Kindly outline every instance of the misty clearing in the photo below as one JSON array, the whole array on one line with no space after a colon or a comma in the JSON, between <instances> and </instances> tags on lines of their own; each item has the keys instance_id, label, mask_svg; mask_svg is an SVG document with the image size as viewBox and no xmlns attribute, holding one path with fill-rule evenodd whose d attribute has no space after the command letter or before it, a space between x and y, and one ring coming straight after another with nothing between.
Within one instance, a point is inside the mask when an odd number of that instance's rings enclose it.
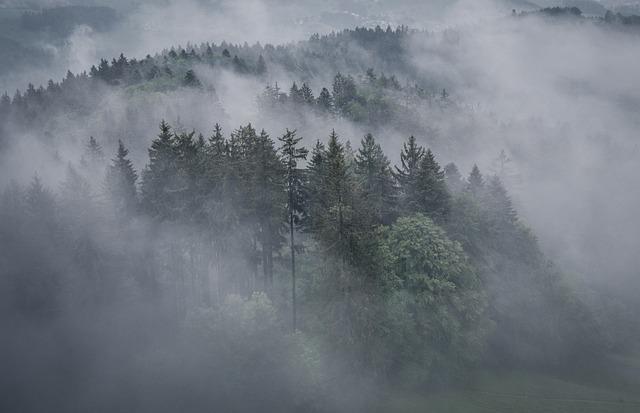
<instances>
[{"instance_id":1,"label":"misty clearing","mask_svg":"<svg viewBox=\"0 0 640 413\"><path fill-rule=\"evenodd\" d=\"M137 0L6 0L0 8L0 412L640 412L640 217L640 184L640 2L623 0L300 0Z\"/></svg>"}]
</instances>

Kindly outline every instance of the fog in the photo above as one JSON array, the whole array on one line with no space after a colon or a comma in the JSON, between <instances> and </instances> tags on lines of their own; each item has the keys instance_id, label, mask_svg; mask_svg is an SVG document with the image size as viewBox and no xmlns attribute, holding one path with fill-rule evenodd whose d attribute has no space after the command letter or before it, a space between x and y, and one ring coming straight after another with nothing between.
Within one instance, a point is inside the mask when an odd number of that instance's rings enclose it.
<instances>
[{"instance_id":1,"label":"fog","mask_svg":"<svg viewBox=\"0 0 640 413\"><path fill-rule=\"evenodd\" d=\"M96 75L61 85L73 98L61 94L32 112L7 112L0 131L0 185L4 189L2 239L7 252L0 260L1 320L8 335L0 350L11 374L0 381L0 395L8 411L41 411L49 404L53 411L201 411L213 409L239 411L367 411L399 385L428 392L448 386L457 390L466 369L521 368L567 373L590 362L608 376L618 365L607 365L610 356L637 352L634 313L640 309L640 240L640 186L636 183L640 162L640 81L640 28L605 22L603 9L618 10L624 2L583 2L584 16L553 17L533 11L540 7L573 6L575 2L498 0L394 1L177 0L124 2L34 1L4 1L0 12L74 5L112 7L119 18L107 31L80 24L58 38L45 31L24 36L24 44L46 52L49 61L0 69L0 93L64 79L68 70L77 75L121 55L173 70L172 75L127 82L94 81ZM167 213L158 213L149 189L153 149L162 119L171 125L176 145L191 131L207 140L218 123L230 146L249 123L275 140L294 129L308 150L335 131L353 158L366 134L372 133L392 165L401 165L401 147L410 135L433 152L439 165L456 164L465 179L477 164L488 186L493 174L501 179L520 218L517 223L487 241L488 249L478 253L466 231L483 218L465 216L473 191L452 189L452 219L424 213L445 232L429 232L427 237L447 236L460 243L460 255L469 255L469 279L454 286L456 310L469 315L450 321L450 313L433 310L456 335L446 346L453 356L435 344L405 344L407 321L406 295L388 295L378 304L366 279L344 275L388 272L395 240L402 240L403 221L379 222L389 229L366 233L381 244L362 244L356 258L330 251L345 239L303 221L313 214L313 194L297 228L301 327L291 334L288 229L267 242L262 197L245 212L236 192L260 186L238 165L226 179L198 209L182 193L203 184L179 174L167 181ZM358 89L388 103L389 118L335 111L328 114L285 96L283 104L263 101L275 84L286 94L293 83L309 85L316 98L324 86L331 92L336 73L353 76ZM119 141L123 143L137 175L139 206L128 211L105 195ZM360 27L408 27L396 43L385 38L384 48L353 37L333 38L330 33ZM365 74L370 67L377 79L393 75L399 86L376 89ZM402 364L408 348L437 348L407 367ZM251 67L264 55L267 71L261 75L235 66L234 54ZM28 205L35 192L57 206L33 212ZM86 141L92 135L103 148L102 158L91 160ZM174 64L168 56L183 49L203 57ZM477 276L483 286L480 293L465 295ZM192 88L182 79L190 68L199 85ZM630 368L625 386L637 384L638 371ZM298 165L314 173L312 155ZM204 58L208 44L214 46L214 61ZM540 343L527 343L528 334L542 336ZM364 309L353 317L343 315L359 305ZM353 226L365 225L348 209ZM565 320L582 320L566 328Z\"/></svg>"}]
</instances>

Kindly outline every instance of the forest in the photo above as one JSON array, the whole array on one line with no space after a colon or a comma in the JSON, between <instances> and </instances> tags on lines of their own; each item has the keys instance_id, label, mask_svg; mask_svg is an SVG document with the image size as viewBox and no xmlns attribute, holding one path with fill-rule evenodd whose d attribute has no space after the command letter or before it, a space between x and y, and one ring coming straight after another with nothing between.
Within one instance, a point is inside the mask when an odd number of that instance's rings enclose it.
<instances>
[{"instance_id":1,"label":"forest","mask_svg":"<svg viewBox=\"0 0 640 413\"><path fill-rule=\"evenodd\" d=\"M275 139L247 124L225 136L218 124L208 138L194 132L179 132L163 121L148 151L148 165L136 172L122 141L114 155L107 157L96 138L88 140L80 164L69 165L65 180L56 192L44 186L37 175L28 186L10 185L2 196L3 262L8 263L3 284L5 313L39 323L73 314L135 307L144 303L155 322L168 323L178 330L194 329L207 346L228 346L242 353L224 369L228 381L241 380L243 357L268 355L276 365L294 356L302 375L317 376L317 357L327 356L344 361L322 374L334 374L333 368L389 380L430 383L454 380L476 363L556 364L594 358L606 347L592 315L567 288L562 277L543 257L530 230L521 222L499 177L484 177L476 165L465 179L453 162L441 168L434 154L411 137L399 147L401 163L393 167L371 133L354 149L334 132L308 150L292 130ZM311 394L295 394L293 407L306 409L318 401ZM100 187L90 187L91 175L107 170ZM239 330L229 337L215 335L229 323ZM152 341L145 326L134 332L125 330ZM273 365L256 366L262 374L274 374ZM248 398L243 402L260 404L265 400ZM534 326L528 314L538 313Z\"/></svg>"},{"instance_id":2,"label":"forest","mask_svg":"<svg viewBox=\"0 0 640 413\"><path fill-rule=\"evenodd\" d=\"M589 411L632 412L638 408L638 295L637 216L637 114L640 98L635 82L638 17L615 10L594 18L572 5L512 9L511 1L506 10L477 23L429 30L386 24L327 31L281 43L184 40L182 44L130 55L124 50L41 85L36 81L0 94L0 362L0 410L10 412L202 411L353 412ZM88 38L125 30L119 8L74 5L21 13L22 30L71 39L81 25L89 25ZM46 59L28 51L27 56L44 63Z\"/></svg>"}]
</instances>

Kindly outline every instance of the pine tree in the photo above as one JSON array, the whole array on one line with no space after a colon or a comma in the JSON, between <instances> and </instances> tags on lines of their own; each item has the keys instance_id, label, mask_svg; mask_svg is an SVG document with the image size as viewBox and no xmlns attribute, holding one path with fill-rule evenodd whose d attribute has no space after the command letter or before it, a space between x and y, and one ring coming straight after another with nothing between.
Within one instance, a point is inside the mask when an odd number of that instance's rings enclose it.
<instances>
[{"instance_id":1,"label":"pine tree","mask_svg":"<svg viewBox=\"0 0 640 413\"><path fill-rule=\"evenodd\" d=\"M467 189L473 196L477 197L481 196L484 189L484 179L477 165L474 164L471 172L468 178Z\"/></svg>"},{"instance_id":2,"label":"pine tree","mask_svg":"<svg viewBox=\"0 0 640 413\"><path fill-rule=\"evenodd\" d=\"M315 98L311 89L306 83L303 83L302 87L300 89L300 94L304 103L308 105L313 105L315 102Z\"/></svg>"},{"instance_id":3,"label":"pine tree","mask_svg":"<svg viewBox=\"0 0 640 413\"><path fill-rule=\"evenodd\" d=\"M261 54L258 59L256 66L256 74L259 76L265 76L267 73L267 68L265 60Z\"/></svg>"},{"instance_id":4,"label":"pine tree","mask_svg":"<svg viewBox=\"0 0 640 413\"><path fill-rule=\"evenodd\" d=\"M303 147L297 147L302 137L296 137L296 131L287 131L284 136L280 137L282 158L286 173L286 184L288 199L287 207L288 211L288 218L290 241L292 292L292 330L296 332L297 314L296 289L296 270L295 253L296 251L294 238L295 228L302 220L301 219L305 212L305 196L303 188L303 180L302 173L298 168L298 162L307 158L308 154L308 150Z\"/></svg>"},{"instance_id":5,"label":"pine tree","mask_svg":"<svg viewBox=\"0 0 640 413\"><path fill-rule=\"evenodd\" d=\"M495 225L502 227L506 225L514 225L518 219L515 209L506 189L498 176L494 176L489 181L487 185L487 190L485 206L491 218Z\"/></svg>"},{"instance_id":6,"label":"pine tree","mask_svg":"<svg viewBox=\"0 0 640 413\"><path fill-rule=\"evenodd\" d=\"M448 163L444 169L446 182L449 190L452 194L458 194L464 190L464 184L462 176L460 173L458 168L455 163Z\"/></svg>"},{"instance_id":7,"label":"pine tree","mask_svg":"<svg viewBox=\"0 0 640 413\"><path fill-rule=\"evenodd\" d=\"M333 98L331 94L327 88L322 88L321 92L318 98L316 103L319 108L326 113L332 113L334 109L334 105Z\"/></svg>"},{"instance_id":8,"label":"pine tree","mask_svg":"<svg viewBox=\"0 0 640 413\"><path fill-rule=\"evenodd\" d=\"M320 215L327 205L327 201L324 197L325 180L326 172L326 158L325 154L326 150L325 145L318 139L312 150L309 164L306 171L307 195L308 198L307 213L303 218L303 227L309 232L314 233L319 231L321 223Z\"/></svg>"},{"instance_id":9,"label":"pine tree","mask_svg":"<svg viewBox=\"0 0 640 413\"><path fill-rule=\"evenodd\" d=\"M259 227L259 237L262 248L262 263L265 286L265 290L271 289L273 282L273 255L283 241L282 236L283 223L282 219L285 215L286 200L284 168L275 148L275 143L263 129L258 137L251 157L254 163L254 169L252 173L254 204L253 214L256 216Z\"/></svg>"},{"instance_id":10,"label":"pine tree","mask_svg":"<svg viewBox=\"0 0 640 413\"><path fill-rule=\"evenodd\" d=\"M418 178L421 164L426 152L423 147L417 145L415 137L411 136L403 146L400 156L401 162L400 168L396 166L396 170L395 175L400 187L401 195L401 209L407 212L415 212L421 210L419 203L420 203L418 192Z\"/></svg>"},{"instance_id":11,"label":"pine tree","mask_svg":"<svg viewBox=\"0 0 640 413\"><path fill-rule=\"evenodd\" d=\"M356 173L359 181L361 194L364 208L375 224L387 224L391 223L395 214L395 187L389 161L384 154L380 146L375 140L371 134L367 134L361 142L361 146L355 156Z\"/></svg>"},{"instance_id":12,"label":"pine tree","mask_svg":"<svg viewBox=\"0 0 640 413\"><path fill-rule=\"evenodd\" d=\"M177 174L176 172L174 187L171 190L174 197L173 205L177 210L176 212L186 220L193 220L199 205L202 199L202 196L199 191L198 184L205 171L205 165L203 155L204 151L200 152L200 147L195 138L195 131L190 132L183 132L174 136L175 143L176 163Z\"/></svg>"},{"instance_id":13,"label":"pine tree","mask_svg":"<svg viewBox=\"0 0 640 413\"><path fill-rule=\"evenodd\" d=\"M170 126L163 120L160 125L160 133L157 138L153 141L149 150L149 163L143 173L142 178L142 196L144 206L152 216L161 217L169 217L172 213L172 195L171 191L177 172L177 155L175 147L175 140Z\"/></svg>"},{"instance_id":14,"label":"pine tree","mask_svg":"<svg viewBox=\"0 0 640 413\"><path fill-rule=\"evenodd\" d=\"M310 209L313 213L312 219L314 232L319 239L324 242L330 252L348 261L353 260L353 198L354 180L346 156L345 146L341 144L336 133L332 130L326 149L320 154L314 151L312 159L312 166L309 171L310 175L311 194L310 200L313 204ZM322 175L314 176L317 172Z\"/></svg>"},{"instance_id":15,"label":"pine tree","mask_svg":"<svg viewBox=\"0 0 640 413\"><path fill-rule=\"evenodd\" d=\"M289 92L289 97L293 104L297 106L298 105L302 103L303 103L304 99L301 92L296 83L297 82L293 82Z\"/></svg>"},{"instance_id":16,"label":"pine tree","mask_svg":"<svg viewBox=\"0 0 640 413\"><path fill-rule=\"evenodd\" d=\"M333 88L333 100L336 110L340 113L346 113L351 102L357 98L357 94L355 82L352 76L343 76L340 72L334 77Z\"/></svg>"},{"instance_id":17,"label":"pine tree","mask_svg":"<svg viewBox=\"0 0 640 413\"><path fill-rule=\"evenodd\" d=\"M105 190L107 197L112 204L118 217L125 218L129 216L136 210L137 202L137 195L136 184L138 177L132 163L128 158L129 151L125 147L122 141L119 140L116 155L108 169L105 181Z\"/></svg>"},{"instance_id":18,"label":"pine tree","mask_svg":"<svg viewBox=\"0 0 640 413\"><path fill-rule=\"evenodd\" d=\"M198 88L200 88L202 85L200 81L193 70L188 70L185 75L183 82L183 85L187 87Z\"/></svg>"},{"instance_id":19,"label":"pine tree","mask_svg":"<svg viewBox=\"0 0 640 413\"><path fill-rule=\"evenodd\" d=\"M100 164L104 162L105 158L102 146L98 142L93 136L90 136L89 140L86 146L85 153L85 159L90 165L94 165Z\"/></svg>"},{"instance_id":20,"label":"pine tree","mask_svg":"<svg viewBox=\"0 0 640 413\"><path fill-rule=\"evenodd\" d=\"M450 209L450 196L446 184L444 171L441 170L440 165L436 162L435 157L429 148L425 154L420 163L417 182L418 196L421 211L436 221L442 222L448 214Z\"/></svg>"}]
</instances>

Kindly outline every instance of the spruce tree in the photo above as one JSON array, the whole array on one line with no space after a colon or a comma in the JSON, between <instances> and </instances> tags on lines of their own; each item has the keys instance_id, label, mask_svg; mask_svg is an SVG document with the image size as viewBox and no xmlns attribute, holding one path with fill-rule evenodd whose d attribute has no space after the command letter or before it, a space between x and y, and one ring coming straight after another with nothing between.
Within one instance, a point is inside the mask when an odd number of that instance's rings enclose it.
<instances>
[{"instance_id":1,"label":"spruce tree","mask_svg":"<svg viewBox=\"0 0 640 413\"><path fill-rule=\"evenodd\" d=\"M126 219L129 216L135 211L137 204L137 195L136 184L138 177L132 163L128 158L129 151L126 148L121 140L119 140L116 155L108 169L105 181L105 188L106 194L113 206L117 215Z\"/></svg>"},{"instance_id":2,"label":"spruce tree","mask_svg":"<svg viewBox=\"0 0 640 413\"><path fill-rule=\"evenodd\" d=\"M317 237L324 242L330 252L348 261L353 259L353 200L354 196L353 191L355 183L346 156L345 146L340 142L336 133L332 130L326 149L318 159L315 152L311 162L322 162L321 168L314 164L310 172L310 183L315 186L309 201L315 203L311 208L314 214L312 218L314 225L314 230ZM319 172L321 176L312 176Z\"/></svg>"},{"instance_id":3,"label":"spruce tree","mask_svg":"<svg viewBox=\"0 0 640 413\"><path fill-rule=\"evenodd\" d=\"M98 142L93 136L90 136L89 140L87 143L85 150L84 158L88 165L93 166L99 165L104 162L105 158L102 146Z\"/></svg>"},{"instance_id":4,"label":"spruce tree","mask_svg":"<svg viewBox=\"0 0 640 413\"><path fill-rule=\"evenodd\" d=\"M193 70L188 70L185 75L183 82L183 85L187 87L198 88L200 88L202 85L200 81Z\"/></svg>"},{"instance_id":5,"label":"spruce tree","mask_svg":"<svg viewBox=\"0 0 640 413\"><path fill-rule=\"evenodd\" d=\"M267 68L265 60L261 54L258 59L256 66L256 74L259 76L265 76L267 72Z\"/></svg>"},{"instance_id":6,"label":"spruce tree","mask_svg":"<svg viewBox=\"0 0 640 413\"><path fill-rule=\"evenodd\" d=\"M177 172L177 153L175 147L175 140L170 126L163 120L160 125L160 132L157 138L153 141L149 150L149 163L144 171L142 175L142 194L143 204L145 208L152 216L161 217L169 217L172 213L172 196L171 191Z\"/></svg>"},{"instance_id":7,"label":"spruce tree","mask_svg":"<svg viewBox=\"0 0 640 413\"><path fill-rule=\"evenodd\" d=\"M487 186L485 206L494 224L500 227L514 225L518 219L515 209L506 189L498 176L493 176L487 184Z\"/></svg>"},{"instance_id":8,"label":"spruce tree","mask_svg":"<svg viewBox=\"0 0 640 413\"><path fill-rule=\"evenodd\" d=\"M414 136L410 136L407 142L404 143L400 156L401 162L401 167L395 167L396 170L395 175L400 187L400 197L401 203L400 208L405 212L416 212L420 210L420 201L418 193L418 178L421 164L425 154L424 148L418 145Z\"/></svg>"},{"instance_id":9,"label":"spruce tree","mask_svg":"<svg viewBox=\"0 0 640 413\"><path fill-rule=\"evenodd\" d=\"M313 105L315 102L315 98L311 89L306 83L303 83L302 87L300 89L300 94L304 103L308 105Z\"/></svg>"},{"instance_id":10,"label":"spruce tree","mask_svg":"<svg viewBox=\"0 0 640 413\"><path fill-rule=\"evenodd\" d=\"M471 172L467 180L467 189L472 195L476 197L480 197L484 190L484 179L477 165L474 164Z\"/></svg>"},{"instance_id":11,"label":"spruce tree","mask_svg":"<svg viewBox=\"0 0 640 413\"><path fill-rule=\"evenodd\" d=\"M292 103L297 106L298 105L302 103L303 103L304 99L301 92L296 83L297 82L293 82L289 92L289 97Z\"/></svg>"},{"instance_id":12,"label":"spruce tree","mask_svg":"<svg viewBox=\"0 0 640 413\"><path fill-rule=\"evenodd\" d=\"M326 113L331 114L334 109L334 105L333 98L331 94L327 88L322 88L322 89L316 103L319 108Z\"/></svg>"},{"instance_id":13,"label":"spruce tree","mask_svg":"<svg viewBox=\"0 0 640 413\"><path fill-rule=\"evenodd\" d=\"M286 197L285 186L285 173L284 168L275 148L275 143L263 129L256 141L255 147L251 156L254 166L252 173L254 205L254 213L259 227L259 237L262 248L262 263L265 286L265 290L271 289L273 282L273 254L278 249L282 242L283 217L285 216Z\"/></svg>"},{"instance_id":14,"label":"spruce tree","mask_svg":"<svg viewBox=\"0 0 640 413\"><path fill-rule=\"evenodd\" d=\"M287 205L290 242L292 293L292 330L296 332L297 316L296 287L296 269L295 254L296 250L294 236L296 226L301 222L301 218L305 212L305 196L303 188L303 178L302 173L298 168L298 162L306 159L308 155L308 151L306 148L297 146L303 138L296 136L296 131L291 131L287 130L285 134L279 138L281 144L282 161L285 167L286 175L286 184L288 199Z\"/></svg>"},{"instance_id":15,"label":"spruce tree","mask_svg":"<svg viewBox=\"0 0 640 413\"><path fill-rule=\"evenodd\" d=\"M454 163L448 163L444 169L446 182L449 190L452 194L458 194L463 191L464 187L463 179L456 164Z\"/></svg>"},{"instance_id":16,"label":"spruce tree","mask_svg":"<svg viewBox=\"0 0 640 413\"><path fill-rule=\"evenodd\" d=\"M371 133L365 136L355 157L355 169L358 179L363 203L362 207L370 217L375 224L391 224L395 213L395 202L396 198L394 181L389 162L378 143L376 143Z\"/></svg>"},{"instance_id":17,"label":"spruce tree","mask_svg":"<svg viewBox=\"0 0 640 413\"><path fill-rule=\"evenodd\" d=\"M420 163L417 181L418 198L420 207L420 211L425 213L437 222L442 222L448 214L450 209L450 195L447 188L445 180L445 175L430 149L428 149L425 154Z\"/></svg>"}]
</instances>

